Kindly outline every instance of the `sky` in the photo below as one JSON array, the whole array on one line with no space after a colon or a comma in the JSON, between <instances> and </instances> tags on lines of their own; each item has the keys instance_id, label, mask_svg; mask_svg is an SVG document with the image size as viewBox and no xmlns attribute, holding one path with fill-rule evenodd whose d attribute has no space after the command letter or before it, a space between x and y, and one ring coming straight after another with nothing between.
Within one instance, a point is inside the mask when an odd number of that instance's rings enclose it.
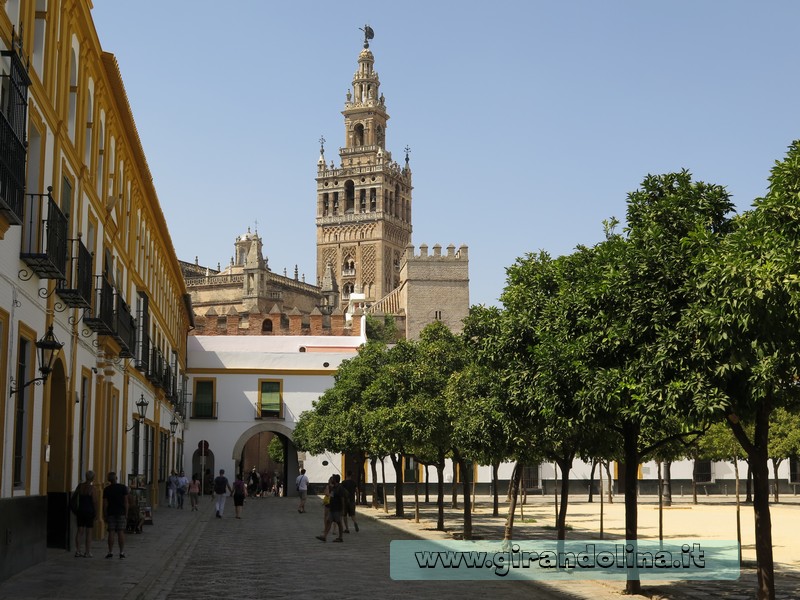
<instances>
[{"instance_id":1,"label":"sky","mask_svg":"<svg viewBox=\"0 0 800 600\"><path fill-rule=\"evenodd\" d=\"M506 268L530 253L569 254L578 244L592 245L603 239L603 220L614 216L624 223L627 197L648 175L689 169L695 179L726 186L740 213L766 192L770 168L800 134L800 81L797 64L797 25L800 21L800 3L792 1L676 0L651 2L612 0L455 2L450 0L358 3L255 0L94 0L92 13L102 48L116 56L157 192L179 259L214 267L230 262L236 237L257 226L271 270L293 276L295 265L308 282L315 283L316 241L316 173L320 136L324 136L326 160L336 159L345 141L342 111L362 47L365 23L375 31L370 43L390 118L385 146L401 164L408 145L413 176L412 244L469 246L471 304L497 305L506 282Z\"/></svg>"}]
</instances>

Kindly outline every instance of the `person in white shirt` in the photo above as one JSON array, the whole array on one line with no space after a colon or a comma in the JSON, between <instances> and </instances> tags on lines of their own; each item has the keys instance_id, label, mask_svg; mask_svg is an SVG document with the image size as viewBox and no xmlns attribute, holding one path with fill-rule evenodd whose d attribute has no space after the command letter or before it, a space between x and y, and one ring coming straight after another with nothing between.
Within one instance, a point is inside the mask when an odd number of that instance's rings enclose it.
<instances>
[{"instance_id":1,"label":"person in white shirt","mask_svg":"<svg viewBox=\"0 0 800 600\"><path fill-rule=\"evenodd\" d=\"M305 469L301 469L300 474L296 479L296 488L299 494L300 499L298 509L298 513L305 513L305 504L307 496L308 487L309 481L307 476L305 475L306 471Z\"/></svg>"}]
</instances>

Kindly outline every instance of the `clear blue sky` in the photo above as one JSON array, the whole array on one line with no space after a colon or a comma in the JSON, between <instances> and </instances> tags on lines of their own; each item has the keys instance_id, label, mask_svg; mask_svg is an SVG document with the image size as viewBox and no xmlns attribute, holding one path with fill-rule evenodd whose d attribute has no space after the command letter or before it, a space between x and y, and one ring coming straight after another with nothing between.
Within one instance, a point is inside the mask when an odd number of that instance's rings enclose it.
<instances>
[{"instance_id":1,"label":"clear blue sky","mask_svg":"<svg viewBox=\"0 0 800 600\"><path fill-rule=\"evenodd\" d=\"M272 271L293 273L295 263L310 283L315 283L315 179L320 135L324 135L329 162L345 142L342 111L364 38L358 28L369 22L376 35L371 44L388 110L387 147L399 163L408 144L413 174L413 244L470 246L471 303L495 304L505 284L505 269L528 252L568 253L578 244L594 244L602 238L602 220L614 215L624 221L626 196L647 174L689 169L697 179L726 186L740 211L765 192L771 166L800 133L800 82L797 43L800 3L727 0L512 2L415 1L362 3L181 0L94 0L93 16L103 49L116 55L173 243L181 259L213 266L230 261L235 237L257 224Z\"/></svg>"}]
</instances>

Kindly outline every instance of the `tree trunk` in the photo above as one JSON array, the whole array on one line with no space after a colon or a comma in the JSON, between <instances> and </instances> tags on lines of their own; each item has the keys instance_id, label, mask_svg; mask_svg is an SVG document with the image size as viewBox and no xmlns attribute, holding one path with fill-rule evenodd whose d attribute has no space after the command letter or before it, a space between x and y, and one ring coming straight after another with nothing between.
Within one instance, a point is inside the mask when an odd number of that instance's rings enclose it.
<instances>
[{"instance_id":1,"label":"tree trunk","mask_svg":"<svg viewBox=\"0 0 800 600\"><path fill-rule=\"evenodd\" d=\"M697 479L696 475L697 467L697 460L693 460L692 475L692 490L693 504L696 505L698 504L697 493Z\"/></svg>"},{"instance_id":2,"label":"tree trunk","mask_svg":"<svg viewBox=\"0 0 800 600\"><path fill-rule=\"evenodd\" d=\"M752 470L751 465L748 459L747 477L746 482L746 494L745 503L753 503L752 492Z\"/></svg>"},{"instance_id":3,"label":"tree trunk","mask_svg":"<svg viewBox=\"0 0 800 600\"><path fill-rule=\"evenodd\" d=\"M504 531L504 540L511 540L513 533L514 517L522 473L522 467L518 461L515 465L510 483L509 496L509 506L507 518Z\"/></svg>"},{"instance_id":4,"label":"tree trunk","mask_svg":"<svg viewBox=\"0 0 800 600\"><path fill-rule=\"evenodd\" d=\"M609 505L613 503L613 481L610 470L610 461L606 461L604 465L607 477L608 487L608 495L607 497Z\"/></svg>"},{"instance_id":5,"label":"tree trunk","mask_svg":"<svg viewBox=\"0 0 800 600\"><path fill-rule=\"evenodd\" d=\"M561 470L562 479L561 482L561 493L560 506L557 517L557 540L566 540L566 516L568 508L569 488L569 475L572 465L572 458L566 458L557 461L558 465Z\"/></svg>"},{"instance_id":6,"label":"tree trunk","mask_svg":"<svg viewBox=\"0 0 800 600\"><path fill-rule=\"evenodd\" d=\"M774 501L776 504L779 503L779 489L778 468L783 459L772 458L771 460L773 468L774 492Z\"/></svg>"},{"instance_id":7,"label":"tree trunk","mask_svg":"<svg viewBox=\"0 0 800 600\"><path fill-rule=\"evenodd\" d=\"M428 504L429 502L429 466L431 465L426 464L425 467L425 503Z\"/></svg>"},{"instance_id":8,"label":"tree trunk","mask_svg":"<svg viewBox=\"0 0 800 600\"><path fill-rule=\"evenodd\" d=\"M395 472L396 483L395 484L395 496L396 506L395 515L398 517L404 517L403 484L403 458L401 454L391 454L390 456Z\"/></svg>"},{"instance_id":9,"label":"tree trunk","mask_svg":"<svg viewBox=\"0 0 800 600\"><path fill-rule=\"evenodd\" d=\"M437 487L437 530L444 531L444 475L443 475L445 463L444 453L439 453L439 460L436 465L437 475L438 480Z\"/></svg>"},{"instance_id":10,"label":"tree trunk","mask_svg":"<svg viewBox=\"0 0 800 600\"><path fill-rule=\"evenodd\" d=\"M371 465L371 469L373 485L372 502L372 508L378 508L377 493L377 480L378 482L377 473L377 457L373 456L370 461Z\"/></svg>"},{"instance_id":11,"label":"tree trunk","mask_svg":"<svg viewBox=\"0 0 800 600\"><path fill-rule=\"evenodd\" d=\"M499 501L498 478L500 462L495 462L492 466L493 488L493 516L499 516Z\"/></svg>"},{"instance_id":12,"label":"tree trunk","mask_svg":"<svg viewBox=\"0 0 800 600\"><path fill-rule=\"evenodd\" d=\"M414 469L414 485L415 507L415 523L420 523L420 509L418 473L418 468L415 462Z\"/></svg>"},{"instance_id":13,"label":"tree trunk","mask_svg":"<svg viewBox=\"0 0 800 600\"><path fill-rule=\"evenodd\" d=\"M639 426L632 423L624 423L623 428L624 471L625 523L625 532L627 541L634 544L634 556L636 551L636 541L638 537L638 510L637 483L639 460L638 446L639 436ZM641 582L635 570L628 570L625 592L627 594L639 594L641 590Z\"/></svg>"},{"instance_id":14,"label":"tree trunk","mask_svg":"<svg viewBox=\"0 0 800 600\"><path fill-rule=\"evenodd\" d=\"M590 474L589 486L588 493L588 502L593 504L594 488L593 490L595 473L597 465L597 459L592 459L592 466Z\"/></svg>"},{"instance_id":15,"label":"tree trunk","mask_svg":"<svg viewBox=\"0 0 800 600\"><path fill-rule=\"evenodd\" d=\"M455 457L451 458L453 474L452 483L452 503L451 507L454 509L458 509L458 492L457 487L458 471L457 462Z\"/></svg>"},{"instance_id":16,"label":"tree trunk","mask_svg":"<svg viewBox=\"0 0 800 600\"><path fill-rule=\"evenodd\" d=\"M734 457L733 461L735 473L735 483L736 505L736 525L738 548L739 548L738 553L739 566L742 567L742 552L741 548L742 542L741 526L740 495L740 478L738 464L738 457Z\"/></svg>"},{"instance_id":17,"label":"tree trunk","mask_svg":"<svg viewBox=\"0 0 800 600\"><path fill-rule=\"evenodd\" d=\"M775 600L775 586L769 499L769 462L768 453L769 419L772 408L768 399L762 399L758 404L755 417L755 429L752 443L749 442L740 422L729 417L729 423L734 434L748 453L748 463L753 479L753 505L755 517L755 539L758 583L757 600Z\"/></svg>"},{"instance_id":18,"label":"tree trunk","mask_svg":"<svg viewBox=\"0 0 800 600\"><path fill-rule=\"evenodd\" d=\"M664 466L664 478L665 482L664 491L664 506L668 507L672 505L671 473L671 467L672 461L665 461Z\"/></svg>"},{"instance_id":19,"label":"tree trunk","mask_svg":"<svg viewBox=\"0 0 800 600\"><path fill-rule=\"evenodd\" d=\"M382 460L381 462L383 494L383 508L385 513L388 513L388 492L386 484L385 473L385 460Z\"/></svg>"},{"instance_id":20,"label":"tree trunk","mask_svg":"<svg viewBox=\"0 0 800 600\"><path fill-rule=\"evenodd\" d=\"M658 495L658 512L659 532L659 542L663 544L663 490L662 467L662 462L658 460L657 467Z\"/></svg>"},{"instance_id":21,"label":"tree trunk","mask_svg":"<svg viewBox=\"0 0 800 600\"><path fill-rule=\"evenodd\" d=\"M472 534L471 496L470 480L471 473L464 460L456 450L454 456L458 463L461 477L464 503L463 512L463 540L472 540Z\"/></svg>"},{"instance_id":22,"label":"tree trunk","mask_svg":"<svg viewBox=\"0 0 800 600\"><path fill-rule=\"evenodd\" d=\"M758 455L752 457L753 495L753 504L755 516L755 529L758 579L758 592L757 599L762 600L775 600L773 553L772 553L771 520L769 502L769 473L766 449L767 440L764 435L763 446L757 449Z\"/></svg>"}]
</instances>

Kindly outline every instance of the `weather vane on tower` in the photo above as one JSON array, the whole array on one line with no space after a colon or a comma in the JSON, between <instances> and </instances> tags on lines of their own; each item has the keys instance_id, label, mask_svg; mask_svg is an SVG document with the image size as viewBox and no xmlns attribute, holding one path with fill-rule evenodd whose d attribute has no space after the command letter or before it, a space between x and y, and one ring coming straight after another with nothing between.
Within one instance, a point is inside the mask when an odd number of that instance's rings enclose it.
<instances>
[{"instance_id":1,"label":"weather vane on tower","mask_svg":"<svg viewBox=\"0 0 800 600\"><path fill-rule=\"evenodd\" d=\"M365 25L365 28L358 28L364 32L364 48L367 49L369 48L369 40L374 39L374 31L369 25Z\"/></svg>"}]
</instances>

